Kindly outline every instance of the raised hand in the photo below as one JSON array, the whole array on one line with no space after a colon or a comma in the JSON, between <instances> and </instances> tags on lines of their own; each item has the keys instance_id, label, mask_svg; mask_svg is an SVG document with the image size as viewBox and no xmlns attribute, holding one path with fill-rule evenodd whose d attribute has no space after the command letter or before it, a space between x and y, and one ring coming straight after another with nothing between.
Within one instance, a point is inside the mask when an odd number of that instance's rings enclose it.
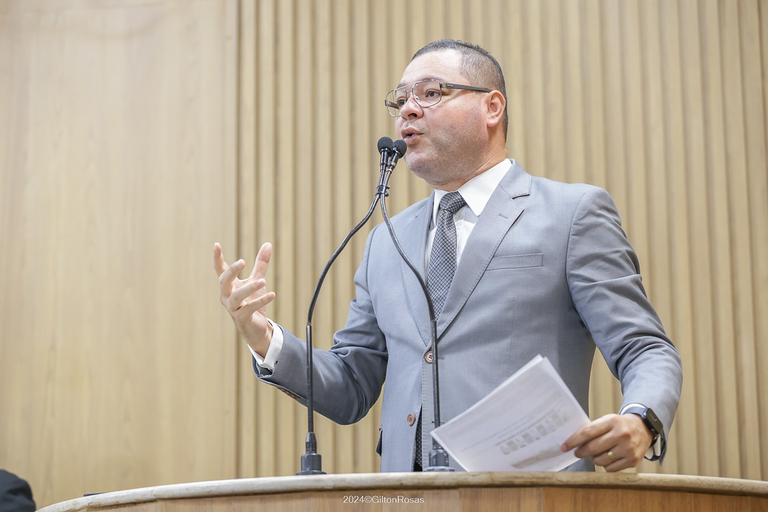
<instances>
[{"instance_id":1,"label":"raised hand","mask_svg":"<svg viewBox=\"0 0 768 512\"><path fill-rule=\"evenodd\" d=\"M268 243L263 244L258 253L254 266L250 275L247 279L242 280L237 277L246 265L242 259L237 261L230 266L225 262L221 245L216 242L214 249L213 266L219 278L220 290L220 300L232 318L238 330L252 349L263 357L266 353L272 337L272 329L266 317L266 306L275 299L275 293L266 291L266 274L272 254L272 246Z\"/></svg>"}]
</instances>

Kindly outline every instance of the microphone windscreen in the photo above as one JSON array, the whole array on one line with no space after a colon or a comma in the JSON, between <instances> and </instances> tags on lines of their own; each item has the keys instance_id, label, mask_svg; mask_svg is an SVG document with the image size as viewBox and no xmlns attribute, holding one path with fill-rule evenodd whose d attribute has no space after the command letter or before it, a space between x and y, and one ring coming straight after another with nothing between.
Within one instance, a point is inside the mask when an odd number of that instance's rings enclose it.
<instances>
[{"instance_id":1,"label":"microphone windscreen","mask_svg":"<svg viewBox=\"0 0 768 512\"><path fill-rule=\"evenodd\" d=\"M405 142L402 140L398 140L394 142L394 148L397 153L398 153L399 157L401 157L405 154L407 150L407 146Z\"/></svg>"},{"instance_id":2,"label":"microphone windscreen","mask_svg":"<svg viewBox=\"0 0 768 512\"><path fill-rule=\"evenodd\" d=\"M386 150L391 150L393 146L393 142L391 138L385 136L380 138L377 145L378 148L378 152L381 153Z\"/></svg>"}]
</instances>

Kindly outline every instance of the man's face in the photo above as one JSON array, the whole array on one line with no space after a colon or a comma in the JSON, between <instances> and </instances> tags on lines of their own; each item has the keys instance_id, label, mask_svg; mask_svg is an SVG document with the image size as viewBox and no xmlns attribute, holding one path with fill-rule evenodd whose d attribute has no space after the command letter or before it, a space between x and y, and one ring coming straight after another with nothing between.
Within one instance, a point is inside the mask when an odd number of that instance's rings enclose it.
<instances>
[{"instance_id":1,"label":"man's face","mask_svg":"<svg viewBox=\"0 0 768 512\"><path fill-rule=\"evenodd\" d=\"M406 162L411 171L429 183L433 188L446 189L458 181L462 181L476 171L478 155L482 155L487 143L486 129L484 121L483 93L443 88L442 98L438 104L427 108L420 107L412 97L400 108L400 117L396 118L396 134L406 142L408 150L405 156ZM424 79L434 79L445 82L467 85L484 86L484 84L470 84L467 78L460 71L461 55L453 49L426 53L413 60L406 68L399 85L409 85Z\"/></svg>"}]
</instances>

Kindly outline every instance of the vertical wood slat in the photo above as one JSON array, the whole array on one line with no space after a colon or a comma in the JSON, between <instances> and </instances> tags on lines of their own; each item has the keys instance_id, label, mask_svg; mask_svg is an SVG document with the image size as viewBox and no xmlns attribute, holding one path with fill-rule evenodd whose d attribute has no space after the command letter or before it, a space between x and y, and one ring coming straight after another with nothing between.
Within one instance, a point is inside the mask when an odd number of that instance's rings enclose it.
<instances>
[{"instance_id":1,"label":"vertical wood slat","mask_svg":"<svg viewBox=\"0 0 768 512\"><path fill-rule=\"evenodd\" d=\"M584 54L586 59L585 68L585 75L589 81L584 85L587 91L584 113L588 121L589 150L587 155L589 178L588 182L604 188L607 186L607 152L606 121L604 84L602 79L604 75L602 53L604 39L602 35L602 13L598 0L585 0L584 5L584 31L586 35Z\"/></svg>"},{"instance_id":2,"label":"vertical wood slat","mask_svg":"<svg viewBox=\"0 0 768 512\"><path fill-rule=\"evenodd\" d=\"M241 156L238 152L240 145L239 137L241 130L239 111L239 102L241 86L239 72L241 68L239 57L241 14L238 0L226 0L221 17L221 22L224 28L224 43L220 57L223 61L223 74L221 80L225 102L224 128L222 136L223 156L222 167L235 171L224 177L218 176L213 178L223 182L227 195L226 203L230 205L239 204L237 192L237 179L240 175ZM231 428L223 436L221 443L224 452L231 462L229 473L232 478L239 474L242 460L239 456L240 426L240 406L242 397L240 375L237 370L242 348L231 326L227 328L227 337L230 341L230 354L223 369L229 384L225 392L232 398L224 402L232 404L226 415L231 417ZM231 226L223 232L239 237L234 226ZM203 300L207 310L209 301ZM175 355L171 355L170 361L174 360ZM253 457L248 458L253 462Z\"/></svg>"},{"instance_id":3,"label":"vertical wood slat","mask_svg":"<svg viewBox=\"0 0 768 512\"><path fill-rule=\"evenodd\" d=\"M741 473L751 475L760 474L759 451L749 448L745 440L755 439L760 435L757 413L758 407L756 395L755 341L753 309L749 305L751 297L752 275L752 258L750 251L749 228L750 224L749 199L747 176L747 155L744 112L743 73L740 54L738 5L734 3L720 3L722 35L726 136L729 149L727 162L729 173L730 212L733 238L731 247L734 265L731 269L731 275L734 282L734 297L736 317L736 354L738 370L739 434L740 439Z\"/></svg>"},{"instance_id":4,"label":"vertical wood slat","mask_svg":"<svg viewBox=\"0 0 768 512\"><path fill-rule=\"evenodd\" d=\"M275 101L276 87L274 80L276 66L275 43L275 26L276 14L274 2L258 1L256 11L256 87L255 94L257 134L254 140L243 140L242 144L255 144L257 164L256 170L257 222L257 233L255 245L265 242L273 243L273 258L269 271L271 287L276 293L275 307L267 309L268 315L280 318L279 302L277 298L288 291L283 292L278 279L277 268L282 262L281 247L275 243L279 229L275 212L275 200L277 185L276 133L274 125L277 114ZM281 430L275 422L278 411L277 405L281 398L276 390L267 386L256 386L257 426L253 435L257 437L256 455L257 459L257 475L278 474L278 461L286 456L281 444L282 440L278 434ZM240 93L246 96L247 90Z\"/></svg>"},{"instance_id":5,"label":"vertical wood slat","mask_svg":"<svg viewBox=\"0 0 768 512\"><path fill-rule=\"evenodd\" d=\"M523 68L521 69L525 82L524 92L525 118L524 128L527 132L526 143L527 160L521 163L525 169L546 169L546 152L545 111L544 84L540 66L544 59L544 52L541 39L542 35L541 4L537 2L524 2L519 14L523 20L522 32L524 36L523 43L527 49L523 55Z\"/></svg>"},{"instance_id":6,"label":"vertical wood slat","mask_svg":"<svg viewBox=\"0 0 768 512\"><path fill-rule=\"evenodd\" d=\"M766 253L768 230L765 225L768 220L764 217L755 224L756 231L754 235L758 242L758 256L755 260L759 265L756 274L758 274L757 293L755 300L757 306L755 314L759 321L758 339L764 339L768 334L768 326L765 321L766 317L764 308L758 306L768 304L768 299L765 295L768 285L766 276L767 268L758 262L766 262ZM763 124L764 146L768 147L768 92L768 9L764 1L758 3L762 66ZM760 420L761 428L765 429L768 424L768 392L765 391L768 386L768 356L764 344L758 344L758 351L760 398ZM768 443L761 443L761 457L764 479L768 469ZM759 208L766 204L765 197L756 199L752 202ZM768 194L768 187L758 182L756 190L764 190L763 195ZM759 173L759 169L754 170Z\"/></svg>"},{"instance_id":7,"label":"vertical wood slat","mask_svg":"<svg viewBox=\"0 0 768 512\"><path fill-rule=\"evenodd\" d=\"M373 129L371 120L378 109L383 109L371 82L372 52L371 34L368 25L371 15L371 5L365 2L352 2L352 15L350 21L352 28L352 74L350 78L354 92L350 95L353 111L362 120L352 133L352 157L351 166L353 187L352 192L352 223L358 223L367 211L371 203L378 180L378 153L371 150L380 135ZM378 437L378 415L373 411L356 425L347 429L352 431L351 458L350 472L367 471L377 466L377 455L371 447ZM350 245L350 259L354 270L362 258L365 241L365 236L357 236Z\"/></svg>"},{"instance_id":8,"label":"vertical wood slat","mask_svg":"<svg viewBox=\"0 0 768 512\"><path fill-rule=\"evenodd\" d=\"M351 141L357 122L357 116L353 116L355 105L357 84L352 82L350 55L351 49L350 26L350 0L336 0L333 4L332 14L333 30L332 46L333 60L332 68L334 81L333 92L333 132L335 140ZM334 218L333 239L337 245L355 224L352 213L352 184L351 152L346 144L342 146L334 144L333 160ZM332 278L333 297L351 297L354 293L353 283L351 278L358 263L352 261L351 246L340 255L335 263ZM333 428L333 451L335 458L334 471L343 472L351 471L353 467L353 448L350 428ZM339 301L334 309L333 326L343 326L347 316L347 301ZM372 147L370 141L367 146Z\"/></svg>"},{"instance_id":9,"label":"vertical wood slat","mask_svg":"<svg viewBox=\"0 0 768 512\"><path fill-rule=\"evenodd\" d=\"M527 76L524 69L527 47L524 43L523 18L521 14L522 4L525 0L513 0L508 4L505 22L511 42L506 45L507 58L506 62L500 61L505 77L507 92L507 107L509 119L507 146L510 156L520 161L523 166L528 161L527 140L529 132L528 127L525 122L526 116L518 114L524 111L527 104L524 84Z\"/></svg>"},{"instance_id":10,"label":"vertical wood slat","mask_svg":"<svg viewBox=\"0 0 768 512\"><path fill-rule=\"evenodd\" d=\"M625 161L624 166L626 170L627 204L622 208L626 217L625 228L629 235L641 261L646 261L649 253L648 208L647 162L645 156L646 141L643 128L645 107L642 87L643 83L640 29L640 16L638 3L630 2L621 4L620 15L621 20L620 27L625 45L622 50L622 87L624 91L624 101L621 113L625 129ZM653 274L652 269L648 273L650 278Z\"/></svg>"},{"instance_id":11,"label":"vertical wood slat","mask_svg":"<svg viewBox=\"0 0 768 512\"><path fill-rule=\"evenodd\" d=\"M536 63L540 70L545 95L544 110L544 116L546 125L544 145L546 156L544 164L548 174L555 180L564 181L566 174L566 139L564 123L564 101L562 43L563 30L561 13L562 9L559 0L550 0L542 3L542 32L543 60Z\"/></svg>"},{"instance_id":12,"label":"vertical wood slat","mask_svg":"<svg viewBox=\"0 0 768 512\"><path fill-rule=\"evenodd\" d=\"M712 230L711 247L713 266L713 332L716 342L713 356L716 362L716 400L718 404L717 431L720 466L718 474L722 476L734 477L740 474L739 437L731 434L738 431L737 375L735 360L734 319L730 273L731 263L730 247L731 243L728 207L728 192L725 137L723 117L724 113L718 4L717 0L708 0L700 6L700 15L702 22L702 53L707 56L705 69L702 79L706 99L704 107L707 136L707 176L709 183L707 200L711 208Z\"/></svg>"},{"instance_id":13,"label":"vertical wood slat","mask_svg":"<svg viewBox=\"0 0 768 512\"><path fill-rule=\"evenodd\" d=\"M648 200L654 204L653 208L648 209L649 218L649 242L648 257L641 265L641 269L648 269L653 271L644 278L650 298L662 318L663 324L669 327L668 318L664 318L664 314L670 311L673 301L669 284L672 279L670 260L671 248L669 224L668 190L664 161L664 146L666 138L663 104L663 83L658 79L663 68L662 55L659 26L660 8L660 0L655 0L647 3L641 13L641 43L644 48L642 67L643 94L645 107L644 127L646 168L648 176ZM677 458L671 455L665 462L663 473L677 473ZM644 462L640 469L656 472L660 470L657 465Z\"/></svg>"},{"instance_id":14,"label":"vertical wood slat","mask_svg":"<svg viewBox=\"0 0 768 512\"><path fill-rule=\"evenodd\" d=\"M256 163L257 159L256 70L256 17L257 6L255 0L241 2L239 6L239 72L238 115L239 119L238 154L239 159L237 196L238 208L238 238L236 255L229 254L231 264L231 257L244 259L247 267L255 262L258 240L258 207ZM253 377L252 359L241 337L237 335L238 387L237 457L238 461L237 476L243 478L257 474L259 448L257 444L257 423L256 381Z\"/></svg>"},{"instance_id":15,"label":"vertical wood slat","mask_svg":"<svg viewBox=\"0 0 768 512\"><path fill-rule=\"evenodd\" d=\"M696 275L712 275L709 253L709 204L703 199L707 197L707 185L706 174L692 171L705 168L704 115L702 108L702 68L700 55L698 3L685 0L680 4L680 19L683 60L683 75L685 130L685 142L687 166L686 187L690 201L690 217L689 238L695 261L690 266L693 273L691 281L691 296L694 321L693 334L696 341L694 361L697 369L695 385L698 395L696 404L698 411L696 419L699 425L716 424L716 384L712 377L715 373L713 353L714 343L712 336L712 287L709 279L697 279ZM703 428L698 430L699 470L703 475L716 475L719 470L718 452L707 447L717 445L717 431Z\"/></svg>"},{"instance_id":16,"label":"vertical wood slat","mask_svg":"<svg viewBox=\"0 0 768 512\"><path fill-rule=\"evenodd\" d=\"M750 221L750 232L746 234L750 242L749 250L752 260L750 291L745 293L754 321L754 337L750 342L754 359L750 363L754 368L755 375L753 383L755 395L751 402L755 407L754 423L758 432L765 432L768 427L768 397L765 391L768 379L762 370L766 369L765 363L761 364L768 355L763 341L768 331L768 318L766 314L768 301L768 267L764 264L768 259L768 161L766 157L766 105L762 96L765 86L766 70L762 68L760 43L759 10L768 8L763 0L750 0L739 4L739 29L743 67L743 78L747 171L747 180ZM768 443L761 443L761 449L755 451L754 475L767 470Z\"/></svg>"},{"instance_id":17,"label":"vertical wood slat","mask_svg":"<svg viewBox=\"0 0 768 512\"><path fill-rule=\"evenodd\" d=\"M294 135L287 138L294 155L296 179L293 199L294 205L304 205L303 212L313 211L315 203L315 167L314 163L315 147L313 136L314 130L315 99L311 93L313 89L306 84L312 84L316 71L314 67L313 42L314 32L312 24L314 11L311 7L302 9L298 2L286 2L293 13L292 33L286 35L294 40L293 54L288 63L293 67L293 77L290 82L278 82L278 88L290 96L290 100L294 105L293 120L295 124ZM317 277L313 266L303 262L312 262L312 257L304 258L297 258L294 272L296 283L293 300L296 304L295 332L303 333L307 309ZM297 209L294 228L295 234L295 247L298 255L311 255L314 244L314 231L312 223L306 221L301 209ZM299 470L301 454L305 453L304 439L307 432L308 424L306 409L293 406L293 413L295 425L294 440L296 451L292 460L285 461L295 468L294 472ZM283 133L285 122L280 113L274 124L279 132ZM281 168L280 172L287 172L291 170Z\"/></svg>"},{"instance_id":18,"label":"vertical wood slat","mask_svg":"<svg viewBox=\"0 0 768 512\"><path fill-rule=\"evenodd\" d=\"M584 67L586 57L582 43L585 36L583 23L584 5L564 0L560 2L565 12L565 19L563 23L564 36L560 44L563 48L563 63L565 76L563 105L564 111L565 163L566 161L565 180L571 182L584 182L588 181L587 136L587 122L586 111L592 106L587 103Z\"/></svg>"},{"instance_id":19,"label":"vertical wood slat","mask_svg":"<svg viewBox=\"0 0 768 512\"><path fill-rule=\"evenodd\" d=\"M319 1L314 4L315 33L313 56L317 73L313 81L314 103L316 111L314 122L316 142L315 149L315 176L314 183L317 191L314 209L307 219L317 219L312 223L315 234L313 252L314 260L312 284L313 289L328 259L341 241L335 228L333 203L342 199L335 193L335 156L341 138L335 138L334 123L337 117L347 117L337 110L344 105L336 93L332 70L334 65L333 52L333 1ZM315 311L315 345L327 349L330 345L330 338L334 329L337 308L343 307L340 296L336 301L334 273L327 277ZM328 420L316 415L315 419L319 453L323 456L324 471L330 471L334 466L335 428ZM333 268L332 273L338 272L338 268Z\"/></svg>"},{"instance_id":20,"label":"vertical wood slat","mask_svg":"<svg viewBox=\"0 0 768 512\"><path fill-rule=\"evenodd\" d=\"M676 420L675 453L679 461L678 471L685 473L698 470L698 432L699 424L695 417L697 390L691 383L696 381L697 369L694 363L695 349L693 334L693 321L690 300L691 277L690 273L691 251L688 237L690 228L688 200L686 192L686 174L684 115L680 107L683 103L683 80L682 75L679 10L678 2L664 2L661 15L662 29L662 43L665 50L664 75L666 85L664 107L666 114L665 124L668 143L665 148L667 184L669 191L670 233L672 237L672 249L671 256L673 280L671 284L673 301L672 313L668 329L680 352L683 361L684 381L682 396Z\"/></svg>"},{"instance_id":21,"label":"vertical wood slat","mask_svg":"<svg viewBox=\"0 0 768 512\"><path fill-rule=\"evenodd\" d=\"M276 46L275 95L272 99L277 107L271 129L279 128L276 144L276 175L277 183L274 212L277 216L278 231L276 237L280 255L275 265L277 290L282 294L278 316L292 332L303 333L303 316L297 298L301 286L297 279L297 266L302 264L296 224L303 220L296 205L295 191L297 181L301 179L301 170L297 169L295 163L296 114L295 49L294 1L290 0L276 2L275 42ZM301 420L302 412L296 402L280 400L278 404L278 435L283 453L278 458L278 471L282 474L296 473L297 461L303 451L304 428Z\"/></svg>"}]
</instances>

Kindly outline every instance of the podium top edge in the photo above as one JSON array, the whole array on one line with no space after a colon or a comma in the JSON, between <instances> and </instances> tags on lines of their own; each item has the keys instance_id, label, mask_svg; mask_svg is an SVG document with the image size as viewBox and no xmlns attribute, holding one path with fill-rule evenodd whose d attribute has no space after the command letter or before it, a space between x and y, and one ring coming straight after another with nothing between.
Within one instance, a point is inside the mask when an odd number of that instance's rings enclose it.
<instances>
[{"instance_id":1,"label":"podium top edge","mask_svg":"<svg viewBox=\"0 0 768 512\"><path fill-rule=\"evenodd\" d=\"M318 491L399 490L493 487L561 487L672 491L732 495L768 497L768 482L752 480L683 475L579 472L457 472L453 473L384 473L338 474L311 476L289 476L236 479L173 484L111 492L83 497L44 507L39 511L50 512L72 512L154 501L232 496L250 496Z\"/></svg>"}]
</instances>

